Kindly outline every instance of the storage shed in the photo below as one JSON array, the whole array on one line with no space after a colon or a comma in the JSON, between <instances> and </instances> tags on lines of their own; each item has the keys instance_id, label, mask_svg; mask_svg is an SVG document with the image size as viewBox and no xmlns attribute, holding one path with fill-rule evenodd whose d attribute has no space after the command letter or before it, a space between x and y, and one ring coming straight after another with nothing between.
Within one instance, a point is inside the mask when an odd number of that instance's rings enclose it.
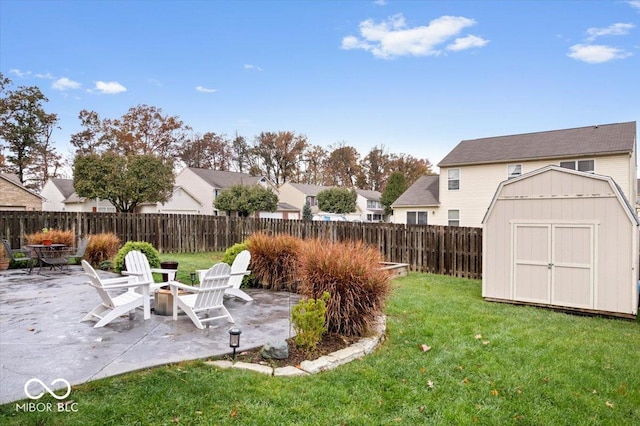
<instances>
[{"instance_id":1,"label":"storage shed","mask_svg":"<svg viewBox=\"0 0 640 426\"><path fill-rule=\"evenodd\" d=\"M638 313L638 218L615 182L610 177L571 170L551 165L503 182L499 185L483 221L483 272L482 295L485 300L548 306L571 310L634 318Z\"/></svg>"}]
</instances>

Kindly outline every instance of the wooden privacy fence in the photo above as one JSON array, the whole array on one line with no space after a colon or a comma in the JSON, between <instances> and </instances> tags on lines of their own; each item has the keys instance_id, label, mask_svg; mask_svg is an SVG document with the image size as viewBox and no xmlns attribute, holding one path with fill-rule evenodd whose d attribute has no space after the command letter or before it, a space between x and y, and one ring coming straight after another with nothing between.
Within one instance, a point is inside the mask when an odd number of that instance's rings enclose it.
<instances>
[{"instance_id":1,"label":"wooden privacy fence","mask_svg":"<svg viewBox=\"0 0 640 426\"><path fill-rule=\"evenodd\" d=\"M321 238L333 241L360 241L378 248L388 262L409 263L411 270L477 279L482 277L482 228L474 228L421 225L406 226L402 224L334 222L224 217L197 215L110 213L76 212L44 212L0 211L0 237L9 239L13 246L20 246L24 241L24 235L40 231L43 227L74 231L77 238L87 235L110 232L115 234L123 241L147 241L164 253L215 251L222 251L236 243L242 242L253 233L262 231L274 234L288 234L302 239Z\"/></svg>"}]
</instances>

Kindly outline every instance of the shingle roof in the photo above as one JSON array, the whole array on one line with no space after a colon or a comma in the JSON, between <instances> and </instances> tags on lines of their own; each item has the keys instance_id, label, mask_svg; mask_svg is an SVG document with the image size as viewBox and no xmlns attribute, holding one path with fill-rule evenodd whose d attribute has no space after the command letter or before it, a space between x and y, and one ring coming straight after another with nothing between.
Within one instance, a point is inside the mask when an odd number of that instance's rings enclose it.
<instances>
[{"instance_id":1,"label":"shingle roof","mask_svg":"<svg viewBox=\"0 0 640 426\"><path fill-rule=\"evenodd\" d=\"M635 149L636 135L636 122L630 122L600 125L576 128L506 136L494 137L461 141L437 166L446 167L470 164L481 164L512 161L574 157L579 157L591 155L604 155L631 152Z\"/></svg>"},{"instance_id":2,"label":"shingle roof","mask_svg":"<svg viewBox=\"0 0 640 426\"><path fill-rule=\"evenodd\" d=\"M439 205L439 175L426 175L421 177L392 203L392 207L417 206L432 206Z\"/></svg>"},{"instance_id":3,"label":"shingle roof","mask_svg":"<svg viewBox=\"0 0 640 426\"><path fill-rule=\"evenodd\" d=\"M243 185L251 185L256 184L264 177L260 176L256 177L245 173L226 171L222 171L198 168L191 168L189 169L216 189L225 189L234 185L242 184Z\"/></svg>"},{"instance_id":4,"label":"shingle roof","mask_svg":"<svg viewBox=\"0 0 640 426\"><path fill-rule=\"evenodd\" d=\"M382 194L378 191L372 190L368 190L356 189L356 192L367 200L378 201L380 201L381 195Z\"/></svg>"},{"instance_id":5,"label":"shingle roof","mask_svg":"<svg viewBox=\"0 0 640 426\"><path fill-rule=\"evenodd\" d=\"M312 196L317 196L319 192L328 189L333 188L330 186L326 186L306 184L292 183L288 183L293 187L297 189L305 195Z\"/></svg>"},{"instance_id":6,"label":"shingle roof","mask_svg":"<svg viewBox=\"0 0 640 426\"><path fill-rule=\"evenodd\" d=\"M74 183L73 179L51 178L51 181L57 189L58 189L65 199L70 197L74 192Z\"/></svg>"}]
</instances>

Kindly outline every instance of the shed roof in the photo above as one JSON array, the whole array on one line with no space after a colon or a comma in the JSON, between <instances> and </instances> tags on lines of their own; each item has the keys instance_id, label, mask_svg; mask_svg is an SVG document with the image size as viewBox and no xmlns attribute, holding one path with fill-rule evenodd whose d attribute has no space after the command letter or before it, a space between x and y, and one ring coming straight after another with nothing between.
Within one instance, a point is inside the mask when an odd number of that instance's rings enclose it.
<instances>
[{"instance_id":1,"label":"shed roof","mask_svg":"<svg viewBox=\"0 0 640 426\"><path fill-rule=\"evenodd\" d=\"M462 165L495 163L513 161L590 156L588 155L606 155L633 152L635 148L636 138L636 122L618 123L514 135L485 138L461 141L437 166L446 167Z\"/></svg>"},{"instance_id":2,"label":"shed roof","mask_svg":"<svg viewBox=\"0 0 640 426\"><path fill-rule=\"evenodd\" d=\"M439 205L439 175L426 175L421 177L392 203L392 207L426 206L434 206Z\"/></svg>"},{"instance_id":3,"label":"shed roof","mask_svg":"<svg viewBox=\"0 0 640 426\"><path fill-rule=\"evenodd\" d=\"M607 182L611 188L612 192L620 202L631 222L636 226L640 225L640 220L636 215L630 203L617 183L611 177L603 175L572 170L560 167L556 165L549 165L541 168L511 179L506 180L500 183L495 193L484 217L482 223L486 223L504 187L508 185L512 185L540 174L554 171L562 173L577 175L587 179L595 179Z\"/></svg>"},{"instance_id":4,"label":"shed roof","mask_svg":"<svg viewBox=\"0 0 640 426\"><path fill-rule=\"evenodd\" d=\"M0 178L16 186L22 190L31 194L43 200L44 198L32 190L23 185L20 181L17 175L12 173L0 173Z\"/></svg>"}]
</instances>

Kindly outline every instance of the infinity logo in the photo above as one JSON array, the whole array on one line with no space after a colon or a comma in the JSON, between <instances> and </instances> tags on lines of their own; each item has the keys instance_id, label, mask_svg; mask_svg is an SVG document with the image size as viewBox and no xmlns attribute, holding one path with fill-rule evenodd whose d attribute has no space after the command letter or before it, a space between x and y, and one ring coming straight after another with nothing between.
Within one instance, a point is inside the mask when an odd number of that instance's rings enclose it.
<instances>
[{"instance_id":1,"label":"infinity logo","mask_svg":"<svg viewBox=\"0 0 640 426\"><path fill-rule=\"evenodd\" d=\"M61 382L66 385L67 389L65 395L59 396L50 388L43 382L39 379L35 378L32 378L25 383L24 388L25 395L29 398L35 400L39 399L43 396L45 392L43 391L36 395L31 395L28 389L30 384L35 382L41 385L43 389L56 399L60 400L64 399L69 396L71 391L71 387L70 383L66 380L61 378L56 379L51 382L51 386L55 386L56 383Z\"/></svg>"}]
</instances>

